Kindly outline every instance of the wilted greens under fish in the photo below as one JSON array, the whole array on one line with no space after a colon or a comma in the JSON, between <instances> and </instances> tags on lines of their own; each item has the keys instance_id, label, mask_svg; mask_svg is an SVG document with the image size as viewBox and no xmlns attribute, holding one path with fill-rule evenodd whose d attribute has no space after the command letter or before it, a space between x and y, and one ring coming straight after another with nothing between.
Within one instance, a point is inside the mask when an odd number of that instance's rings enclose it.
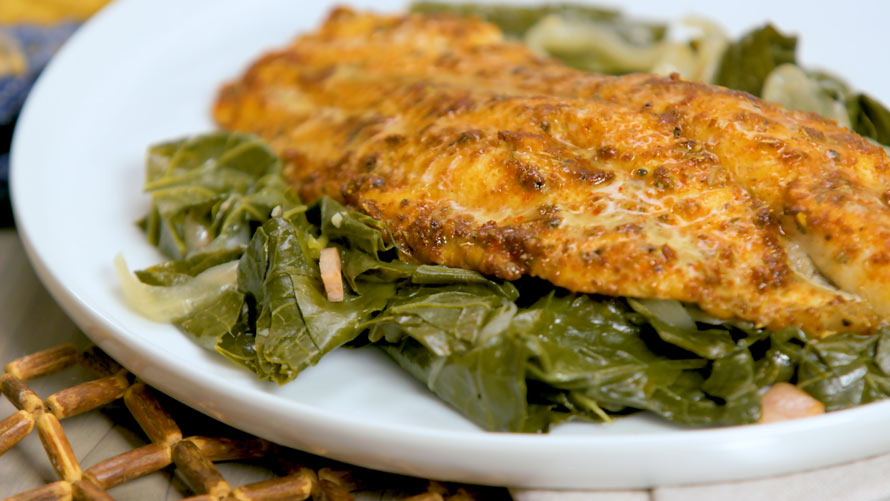
<instances>
[{"instance_id":1,"label":"wilted greens under fish","mask_svg":"<svg viewBox=\"0 0 890 501\"><path fill-rule=\"evenodd\" d=\"M546 431L550 425L571 418L599 420L646 409L677 423L700 425L751 423L760 417L760 395L775 382L792 382L826 404L831 411L887 397L890 392L890 330L870 336L839 334L817 341L795 328L771 333L746 323L712 318L693 306L662 300L628 300L570 293L533 278L504 283L467 270L402 262L380 223L326 198L308 207L301 204L281 176L281 162L262 141L244 134L219 132L156 145L149 150L146 189L152 196L152 209L142 224L150 241L172 260L135 273L135 278L119 265L124 289L136 309L172 321L201 344L252 370L261 378L284 384L343 344L377 346L450 405L484 429L527 432ZM336 246L342 258L346 300L334 304L326 299L318 266L320 250ZM189 304L169 308L169 301L181 300L183 289L189 291Z\"/></svg>"}]
</instances>

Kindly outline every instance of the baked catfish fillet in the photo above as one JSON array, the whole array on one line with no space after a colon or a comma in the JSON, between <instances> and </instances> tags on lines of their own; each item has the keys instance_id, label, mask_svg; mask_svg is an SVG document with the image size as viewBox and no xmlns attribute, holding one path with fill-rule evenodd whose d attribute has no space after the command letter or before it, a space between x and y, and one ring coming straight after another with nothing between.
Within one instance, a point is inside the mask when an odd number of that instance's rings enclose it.
<instances>
[{"instance_id":1,"label":"baked catfish fillet","mask_svg":"<svg viewBox=\"0 0 890 501\"><path fill-rule=\"evenodd\" d=\"M788 111L738 91L652 75L610 77L578 72L503 39L496 27L480 21L439 15L375 15L335 9L319 30L299 37L290 46L263 56L239 79L222 88L213 112L220 126L262 135L285 160L287 177L307 202L328 195L387 223L400 250L417 261L469 268L510 280L531 274L573 291L646 298L665 298L694 303L715 316L748 320L773 329L797 325L817 337L839 331L869 332L890 315L890 225L888 157L881 148L819 116Z\"/></svg>"}]
</instances>

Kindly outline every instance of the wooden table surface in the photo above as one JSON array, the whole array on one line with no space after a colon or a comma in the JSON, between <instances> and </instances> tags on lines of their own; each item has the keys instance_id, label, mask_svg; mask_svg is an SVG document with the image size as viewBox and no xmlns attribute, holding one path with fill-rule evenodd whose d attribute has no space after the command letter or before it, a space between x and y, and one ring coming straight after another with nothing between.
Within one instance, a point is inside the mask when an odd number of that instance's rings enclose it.
<instances>
[{"instance_id":1,"label":"wooden table surface","mask_svg":"<svg viewBox=\"0 0 890 501\"><path fill-rule=\"evenodd\" d=\"M84 347L90 343L57 305L34 274L15 231L7 229L0 231L0 311L0 365L21 356L68 342ZM107 458L145 444L145 439L125 408L119 405L112 405L102 410L90 412L63 420L63 427L82 466L89 466ZM0 498L41 486L48 482L58 480L35 432L31 434L0 458ZM127 483L110 490L117 500L177 500L190 494L183 483L168 469ZM224 463L217 466L231 484L240 485L271 477L270 473L258 467ZM28 383L43 398L59 389L81 382L76 373L66 372L57 377ZM0 396L0 420L16 410L6 399Z\"/></svg>"},{"instance_id":2,"label":"wooden table surface","mask_svg":"<svg viewBox=\"0 0 890 501\"><path fill-rule=\"evenodd\" d=\"M867 500L890 499L890 454L815 471L749 481L697 486L666 487L648 490L582 492L518 489L510 490L517 501L671 501L767 499L772 500ZM90 343L57 305L37 279L14 229L0 230L0 331L0 363L4 364L18 357L67 342L83 347ZM112 456L145 444L146 439L121 405L111 405L99 411L90 412L64 420L63 427L81 464L87 466ZM0 459L0 498L57 480L36 434L32 433ZM109 492L117 499L128 500L162 499L177 500L190 494L184 485L168 467L161 471L116 487ZM272 477L267 470L242 464L223 463L218 465L225 478L236 486ZM81 382L77 375L66 372L56 378L35 381L31 387L43 398L57 390ZM16 410L4 398L0 398L0 420ZM393 499L392 493L364 493L359 499Z\"/></svg>"}]
</instances>

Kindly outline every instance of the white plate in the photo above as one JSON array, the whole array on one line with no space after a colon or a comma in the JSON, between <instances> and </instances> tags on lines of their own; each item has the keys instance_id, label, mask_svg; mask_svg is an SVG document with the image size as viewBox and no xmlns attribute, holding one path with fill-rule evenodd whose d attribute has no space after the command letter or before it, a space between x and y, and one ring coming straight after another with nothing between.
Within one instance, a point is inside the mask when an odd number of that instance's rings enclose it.
<instances>
[{"instance_id":1,"label":"white plate","mask_svg":"<svg viewBox=\"0 0 890 501\"><path fill-rule=\"evenodd\" d=\"M283 44L299 31L316 25L328 8L327 2L212 0L147 0L116 2L81 29L42 75L20 118L12 155L12 189L18 226L39 275L62 306L97 344L147 382L216 418L273 441L369 467L434 478L504 485L567 488L636 487L747 478L821 466L890 451L890 401L799 422L708 430L681 429L642 415L610 425L564 424L548 435L485 433L474 427L374 350L339 350L286 386L256 382L253 375L200 348L170 326L152 323L125 308L110 265L115 254L122 251L133 267L143 267L161 260L133 223L146 209L148 201L141 193L143 156L147 145L167 138L210 130L209 107L219 83L234 76L262 50ZM691 11L706 12L736 33L771 16L783 27L804 33L803 60L840 70L853 82L890 103L890 82L881 50L890 40L879 2L838 9L834 3L809 3L805 10L790 2L748 1L734 12L722 5L697 7L691 2L646 2L634 6L632 11L670 19ZM396 10L401 1L365 2L381 9Z\"/></svg>"}]
</instances>

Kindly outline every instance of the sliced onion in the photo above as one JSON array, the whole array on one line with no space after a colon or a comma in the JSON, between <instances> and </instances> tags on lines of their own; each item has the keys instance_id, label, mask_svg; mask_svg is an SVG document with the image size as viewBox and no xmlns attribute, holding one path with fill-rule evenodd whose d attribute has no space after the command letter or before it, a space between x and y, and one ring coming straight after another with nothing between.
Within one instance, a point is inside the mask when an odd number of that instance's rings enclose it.
<instances>
[{"instance_id":1,"label":"sliced onion","mask_svg":"<svg viewBox=\"0 0 890 501\"><path fill-rule=\"evenodd\" d=\"M142 282L129 270L123 257L119 253L114 259L114 266L122 291L129 306L147 318L159 322L167 322L183 317L206 301L216 296L222 289L237 287L237 271L238 261L233 261L215 266L208 269L191 279L181 284L169 287L148 285Z\"/></svg>"},{"instance_id":2,"label":"sliced onion","mask_svg":"<svg viewBox=\"0 0 890 501\"><path fill-rule=\"evenodd\" d=\"M629 299L629 302L636 305L635 309L642 309L662 322L672 327L688 330L695 330L696 326L695 322L679 301L673 300L639 298Z\"/></svg>"},{"instance_id":3,"label":"sliced onion","mask_svg":"<svg viewBox=\"0 0 890 501\"><path fill-rule=\"evenodd\" d=\"M830 92L817 80L811 77L794 64L782 64L770 72L763 84L762 95L764 100L774 102L793 110L812 112L837 121L840 126L851 127L849 116L844 103L832 97Z\"/></svg>"}]
</instances>

